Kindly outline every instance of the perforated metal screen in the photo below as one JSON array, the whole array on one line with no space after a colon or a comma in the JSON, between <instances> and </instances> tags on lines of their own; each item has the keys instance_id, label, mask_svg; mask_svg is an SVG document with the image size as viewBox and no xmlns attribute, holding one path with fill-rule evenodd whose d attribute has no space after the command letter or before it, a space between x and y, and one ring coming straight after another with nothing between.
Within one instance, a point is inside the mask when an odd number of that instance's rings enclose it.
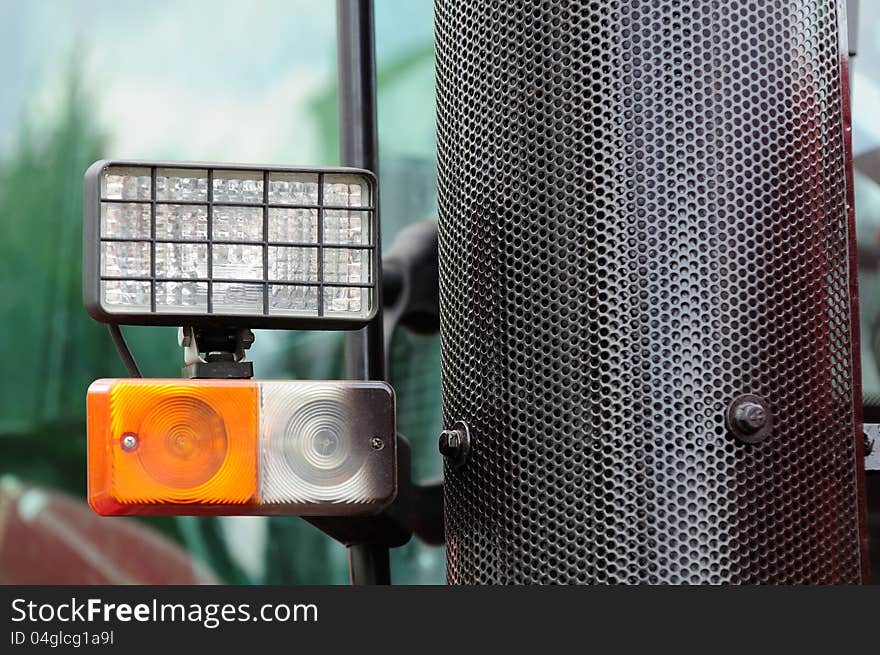
<instances>
[{"instance_id":1,"label":"perforated metal screen","mask_svg":"<svg viewBox=\"0 0 880 655\"><path fill-rule=\"evenodd\" d=\"M444 423L467 422L474 440L471 458L462 468L446 468L448 576L452 583L598 582L857 582L862 574L858 493L862 453L857 451L854 280L849 257L852 217L847 210L847 153L838 7L836 0L529 1L438 0L436 16ZM734 396L749 393L767 400L776 425L769 439L753 446L736 440L725 428L724 413Z\"/></svg>"}]
</instances>

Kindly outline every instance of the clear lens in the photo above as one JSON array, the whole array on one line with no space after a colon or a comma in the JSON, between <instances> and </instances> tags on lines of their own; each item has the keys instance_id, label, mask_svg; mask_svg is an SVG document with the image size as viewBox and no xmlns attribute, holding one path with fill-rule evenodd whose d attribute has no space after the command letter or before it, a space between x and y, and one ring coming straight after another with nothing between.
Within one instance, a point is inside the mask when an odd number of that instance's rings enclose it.
<instances>
[{"instance_id":1,"label":"clear lens","mask_svg":"<svg viewBox=\"0 0 880 655\"><path fill-rule=\"evenodd\" d=\"M290 209L269 207L268 237L270 241L292 243L317 243L318 237L318 217L317 210L309 209Z\"/></svg>"},{"instance_id":2,"label":"clear lens","mask_svg":"<svg viewBox=\"0 0 880 655\"><path fill-rule=\"evenodd\" d=\"M318 287L314 286L286 285L269 285L269 313L273 315L315 315L318 310Z\"/></svg>"},{"instance_id":3,"label":"clear lens","mask_svg":"<svg viewBox=\"0 0 880 655\"><path fill-rule=\"evenodd\" d=\"M305 205L318 205L318 176L314 174L269 172L269 189L268 198L270 204Z\"/></svg>"},{"instance_id":4,"label":"clear lens","mask_svg":"<svg viewBox=\"0 0 880 655\"><path fill-rule=\"evenodd\" d=\"M155 247L156 265L156 278L207 278L207 244L156 243Z\"/></svg>"},{"instance_id":5,"label":"clear lens","mask_svg":"<svg viewBox=\"0 0 880 655\"><path fill-rule=\"evenodd\" d=\"M324 242L330 244L353 245L370 245L370 238L368 212L336 210L326 210L324 214Z\"/></svg>"},{"instance_id":6,"label":"clear lens","mask_svg":"<svg viewBox=\"0 0 880 655\"><path fill-rule=\"evenodd\" d=\"M318 281L318 248L284 247L270 247L268 251L269 259L269 278L278 281Z\"/></svg>"},{"instance_id":7,"label":"clear lens","mask_svg":"<svg viewBox=\"0 0 880 655\"><path fill-rule=\"evenodd\" d=\"M110 167L105 170L101 180L101 198L106 199L139 200L149 200L151 196L151 169L147 168L123 167Z\"/></svg>"},{"instance_id":8,"label":"clear lens","mask_svg":"<svg viewBox=\"0 0 880 655\"><path fill-rule=\"evenodd\" d=\"M361 249L350 249L324 248L324 281L332 283L367 283L371 282L370 257L370 251Z\"/></svg>"},{"instance_id":9,"label":"clear lens","mask_svg":"<svg viewBox=\"0 0 880 655\"><path fill-rule=\"evenodd\" d=\"M149 242L103 242L101 246L102 254L102 275L114 277L149 277L151 273L151 251Z\"/></svg>"},{"instance_id":10,"label":"clear lens","mask_svg":"<svg viewBox=\"0 0 880 655\"><path fill-rule=\"evenodd\" d=\"M105 238L151 238L151 212L149 204L141 203L112 203L104 202L101 206L101 236Z\"/></svg>"},{"instance_id":11,"label":"clear lens","mask_svg":"<svg viewBox=\"0 0 880 655\"><path fill-rule=\"evenodd\" d=\"M326 314L341 316L357 316L369 313L371 308L370 302L371 294L370 289L345 287L324 287L324 310Z\"/></svg>"},{"instance_id":12,"label":"clear lens","mask_svg":"<svg viewBox=\"0 0 880 655\"><path fill-rule=\"evenodd\" d=\"M233 207L215 206L213 210L212 223L213 240L256 241L261 241L263 237L263 209L259 207Z\"/></svg>"},{"instance_id":13,"label":"clear lens","mask_svg":"<svg viewBox=\"0 0 880 655\"><path fill-rule=\"evenodd\" d=\"M213 286L212 300L214 313L243 314L261 314L263 310L263 284L222 283L215 282Z\"/></svg>"},{"instance_id":14,"label":"clear lens","mask_svg":"<svg viewBox=\"0 0 880 655\"><path fill-rule=\"evenodd\" d=\"M363 504L385 502L393 493L393 477L389 477L388 454L373 446L373 439L387 440L393 437L393 399L385 386L373 389L342 383L323 382L317 383L261 382L261 499L264 504Z\"/></svg>"},{"instance_id":15,"label":"clear lens","mask_svg":"<svg viewBox=\"0 0 880 655\"><path fill-rule=\"evenodd\" d=\"M149 312L151 308L151 288L149 282L126 280L104 280L101 284L101 295L102 305L111 309L115 312Z\"/></svg>"},{"instance_id":16,"label":"clear lens","mask_svg":"<svg viewBox=\"0 0 880 655\"><path fill-rule=\"evenodd\" d=\"M188 240L207 240L207 206L196 205L158 204L156 208L156 238L161 239Z\"/></svg>"},{"instance_id":17,"label":"clear lens","mask_svg":"<svg viewBox=\"0 0 880 655\"><path fill-rule=\"evenodd\" d=\"M219 279L252 280L263 280L263 250L262 246L228 244L213 244L213 277Z\"/></svg>"},{"instance_id":18,"label":"clear lens","mask_svg":"<svg viewBox=\"0 0 880 655\"><path fill-rule=\"evenodd\" d=\"M156 199L162 201L188 201L207 202L207 170L179 169L158 169L156 181Z\"/></svg>"},{"instance_id":19,"label":"clear lens","mask_svg":"<svg viewBox=\"0 0 880 655\"><path fill-rule=\"evenodd\" d=\"M222 171L218 170L213 173L213 202L235 202L259 204L263 202L263 171Z\"/></svg>"},{"instance_id":20,"label":"clear lens","mask_svg":"<svg viewBox=\"0 0 880 655\"><path fill-rule=\"evenodd\" d=\"M364 177L333 174L326 174L324 179L323 196L324 205L330 207L368 207L371 201L368 184Z\"/></svg>"},{"instance_id":21,"label":"clear lens","mask_svg":"<svg viewBox=\"0 0 880 655\"><path fill-rule=\"evenodd\" d=\"M173 282L156 282L156 312L175 313L207 313L208 282Z\"/></svg>"}]
</instances>

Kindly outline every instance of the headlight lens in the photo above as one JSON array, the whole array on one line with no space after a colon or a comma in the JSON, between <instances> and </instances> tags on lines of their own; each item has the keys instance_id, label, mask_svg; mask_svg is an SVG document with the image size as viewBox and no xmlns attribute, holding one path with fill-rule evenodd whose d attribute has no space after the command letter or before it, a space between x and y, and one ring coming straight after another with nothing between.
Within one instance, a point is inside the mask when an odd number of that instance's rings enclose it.
<instances>
[{"instance_id":1,"label":"headlight lens","mask_svg":"<svg viewBox=\"0 0 880 655\"><path fill-rule=\"evenodd\" d=\"M362 326L375 315L377 282L375 180L368 172L345 169L313 170L102 161L92 166L86 175L84 261L84 289L87 308L96 319L115 323L182 325L202 316L251 327L318 328L350 329Z\"/></svg>"}]
</instances>

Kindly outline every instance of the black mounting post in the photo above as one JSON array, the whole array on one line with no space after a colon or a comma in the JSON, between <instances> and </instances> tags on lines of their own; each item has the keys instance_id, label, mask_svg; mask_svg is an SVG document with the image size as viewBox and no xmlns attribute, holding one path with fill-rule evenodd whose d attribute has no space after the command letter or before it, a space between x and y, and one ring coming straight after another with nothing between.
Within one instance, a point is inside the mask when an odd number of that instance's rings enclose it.
<instances>
[{"instance_id":1,"label":"black mounting post","mask_svg":"<svg viewBox=\"0 0 880 655\"><path fill-rule=\"evenodd\" d=\"M339 93L339 145L341 165L366 169L378 176L378 150L375 73L374 20L372 0L337 0L338 81ZM386 374L383 354L382 319L380 312L365 328L346 336L346 372L350 379L385 380ZM372 301L381 307L380 291ZM377 197L373 202L378 215L379 202ZM377 224L377 234L381 233Z\"/></svg>"},{"instance_id":2,"label":"black mounting post","mask_svg":"<svg viewBox=\"0 0 880 655\"><path fill-rule=\"evenodd\" d=\"M388 546L376 545L367 543L350 546L349 552L350 584L355 585L385 585L390 584L390 554Z\"/></svg>"},{"instance_id":3,"label":"black mounting post","mask_svg":"<svg viewBox=\"0 0 880 655\"><path fill-rule=\"evenodd\" d=\"M378 150L375 71L374 19L372 0L337 0L337 30L339 109L339 143L341 164L369 170L378 176ZM382 313L378 312L373 320L364 328L346 336L346 374L349 379L385 380L386 376L383 342ZM356 543L349 546L351 584L390 584L389 548L384 543ZM381 284L378 284L373 302L381 307ZM381 281L381 258L377 242L377 258L380 263L379 273ZM373 200L378 217L379 209L378 197Z\"/></svg>"}]
</instances>

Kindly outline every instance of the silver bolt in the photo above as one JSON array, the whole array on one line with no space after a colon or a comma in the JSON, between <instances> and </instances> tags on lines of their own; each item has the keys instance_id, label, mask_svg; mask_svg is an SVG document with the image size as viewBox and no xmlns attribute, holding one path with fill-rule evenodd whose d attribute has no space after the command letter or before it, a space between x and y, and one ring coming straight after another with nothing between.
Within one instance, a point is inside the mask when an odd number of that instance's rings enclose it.
<instances>
[{"instance_id":1,"label":"silver bolt","mask_svg":"<svg viewBox=\"0 0 880 655\"><path fill-rule=\"evenodd\" d=\"M381 450L384 448L385 444L382 438L376 436L371 439L371 447L375 450Z\"/></svg>"},{"instance_id":2,"label":"silver bolt","mask_svg":"<svg viewBox=\"0 0 880 655\"><path fill-rule=\"evenodd\" d=\"M461 448L463 440L461 432L457 430L445 430L441 432L439 440L439 450L442 455L453 458L457 457Z\"/></svg>"},{"instance_id":3,"label":"silver bolt","mask_svg":"<svg viewBox=\"0 0 880 655\"><path fill-rule=\"evenodd\" d=\"M121 443L123 450L130 452L136 449L138 444L138 440L135 434L128 433L122 436Z\"/></svg>"},{"instance_id":4,"label":"silver bolt","mask_svg":"<svg viewBox=\"0 0 880 655\"><path fill-rule=\"evenodd\" d=\"M728 429L735 438L745 443L754 444L762 442L771 436L773 431L773 415L766 401L758 396L750 394L744 394L733 399L725 412L725 421Z\"/></svg>"},{"instance_id":5,"label":"silver bolt","mask_svg":"<svg viewBox=\"0 0 880 655\"><path fill-rule=\"evenodd\" d=\"M756 403L752 402L746 402L735 409L735 418L740 428L748 434L753 434L765 426L767 421L767 417L765 409Z\"/></svg>"}]
</instances>

